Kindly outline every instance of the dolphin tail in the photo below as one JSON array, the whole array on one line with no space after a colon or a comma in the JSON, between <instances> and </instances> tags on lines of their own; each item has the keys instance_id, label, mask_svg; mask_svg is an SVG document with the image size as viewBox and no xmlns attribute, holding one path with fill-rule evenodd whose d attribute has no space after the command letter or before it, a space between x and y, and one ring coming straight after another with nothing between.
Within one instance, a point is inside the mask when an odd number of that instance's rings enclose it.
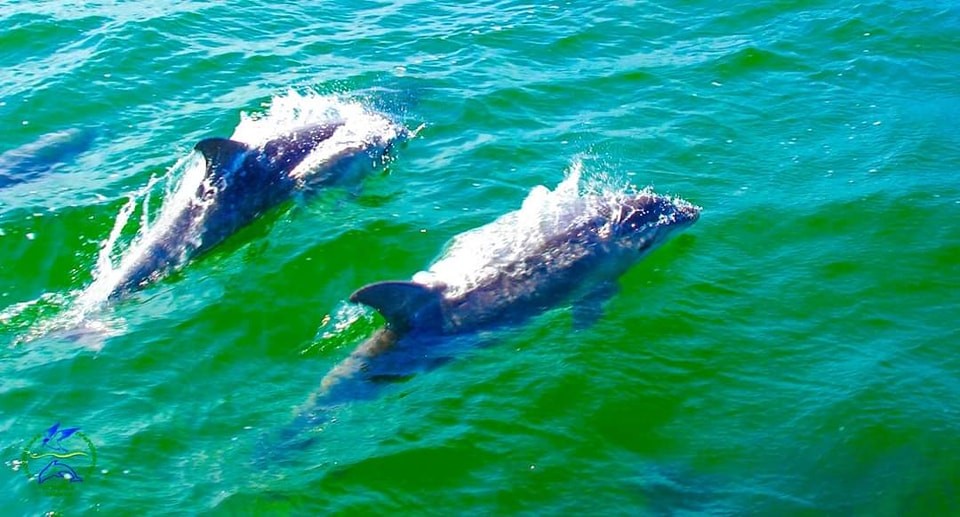
<instances>
[{"instance_id":1,"label":"dolphin tail","mask_svg":"<svg viewBox=\"0 0 960 517\"><path fill-rule=\"evenodd\" d=\"M392 328L400 330L438 330L442 327L441 300L439 292L425 285L413 282L390 281L376 283L365 286L353 293L350 297L351 302L364 304L377 310L387 321Z\"/></svg>"},{"instance_id":2,"label":"dolphin tail","mask_svg":"<svg viewBox=\"0 0 960 517\"><path fill-rule=\"evenodd\" d=\"M279 464L286 464L294 462L321 438L320 428L334 419L334 407L317 407L308 412L298 413L294 419L278 431L264 433L258 439L253 459L254 463L262 467Z\"/></svg>"}]
</instances>

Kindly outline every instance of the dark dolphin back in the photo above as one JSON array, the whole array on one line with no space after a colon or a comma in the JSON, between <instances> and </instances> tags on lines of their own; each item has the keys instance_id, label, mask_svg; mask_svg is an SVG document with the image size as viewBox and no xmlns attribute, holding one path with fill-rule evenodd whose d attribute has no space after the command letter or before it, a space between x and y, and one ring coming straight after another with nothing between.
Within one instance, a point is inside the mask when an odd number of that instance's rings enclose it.
<instances>
[{"instance_id":1,"label":"dark dolphin back","mask_svg":"<svg viewBox=\"0 0 960 517\"><path fill-rule=\"evenodd\" d=\"M273 139L256 148L237 141L220 138L209 138L198 143L195 148L202 153L207 163L207 177L213 181L216 201L207 209L199 253L217 244L271 208L290 198L296 187L296 182L289 174L322 142L330 138L342 122L308 126ZM199 198L204 196L203 186L197 194Z\"/></svg>"},{"instance_id":2,"label":"dark dolphin back","mask_svg":"<svg viewBox=\"0 0 960 517\"><path fill-rule=\"evenodd\" d=\"M262 158L260 150L252 148L243 143L223 138L209 138L199 142L194 148L203 155L206 162L206 173L209 183L200 186L195 195L196 203L206 205L202 210L203 223L199 238L200 244L194 252L198 254L218 244L270 208L285 200L294 188L294 182ZM195 217L198 215L185 212L183 217Z\"/></svg>"}]
</instances>

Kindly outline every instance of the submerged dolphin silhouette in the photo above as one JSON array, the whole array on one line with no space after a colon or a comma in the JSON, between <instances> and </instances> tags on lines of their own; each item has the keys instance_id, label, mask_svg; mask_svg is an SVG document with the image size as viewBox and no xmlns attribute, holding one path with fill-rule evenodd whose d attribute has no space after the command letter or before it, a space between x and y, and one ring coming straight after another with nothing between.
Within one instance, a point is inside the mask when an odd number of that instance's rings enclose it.
<instances>
[{"instance_id":1,"label":"submerged dolphin silhouette","mask_svg":"<svg viewBox=\"0 0 960 517\"><path fill-rule=\"evenodd\" d=\"M215 246L268 210L292 197L296 191L303 189L348 184L383 162L388 151L397 140L411 135L401 126L385 123L383 133L357 136L344 120L302 127L256 146L224 138L209 138L196 143L195 150L202 155L206 163L205 177L189 201L164 218L164 207L158 220L158 230L149 233L122 258L117 273L104 281L109 282L107 298L115 298L138 289Z\"/></svg>"},{"instance_id":2,"label":"submerged dolphin silhouette","mask_svg":"<svg viewBox=\"0 0 960 517\"><path fill-rule=\"evenodd\" d=\"M71 128L45 134L33 141L0 154L0 188L14 185L35 179L56 169L89 149L96 137L97 132L90 128Z\"/></svg>"},{"instance_id":3,"label":"submerged dolphin silhouette","mask_svg":"<svg viewBox=\"0 0 960 517\"><path fill-rule=\"evenodd\" d=\"M511 212L492 223L455 238L446 255L411 281L382 282L365 286L352 294L349 300L375 308L386 320L386 324L323 377L320 387L300 409L293 425L282 436L288 442L295 441L296 429L324 423L329 410L340 404L373 396L382 381L403 379L419 371L428 370L451 359L451 341L475 331L520 321L573 298L575 322L588 324L600 314L596 307L615 291L615 283L630 267L670 237L697 221L701 208L684 201L646 191L628 194L578 196L558 213ZM523 222L533 215L543 218L533 224ZM534 236L516 235L518 231L540 232Z\"/></svg>"}]
</instances>

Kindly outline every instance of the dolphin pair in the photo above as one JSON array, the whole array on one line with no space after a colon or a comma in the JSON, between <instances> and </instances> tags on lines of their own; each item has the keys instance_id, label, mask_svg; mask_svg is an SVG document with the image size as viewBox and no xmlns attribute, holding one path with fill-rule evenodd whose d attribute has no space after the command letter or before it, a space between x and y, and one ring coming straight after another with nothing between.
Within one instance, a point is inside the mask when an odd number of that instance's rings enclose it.
<instances>
[{"instance_id":1,"label":"dolphin pair","mask_svg":"<svg viewBox=\"0 0 960 517\"><path fill-rule=\"evenodd\" d=\"M617 279L647 254L698 219L700 208L685 201L645 190L579 194L579 173L574 173L552 193L543 186L533 190L521 209L507 214L489 224L453 238L444 255L411 281L390 281L370 284L351 294L350 301L377 309L387 323L321 379L320 387L300 410L295 424L301 427L323 423L330 409L346 402L369 397L383 381L408 377L416 372L428 370L449 360L446 343L482 330L517 323L571 299L574 303L573 315L576 324L589 324L600 316L599 305L615 292Z\"/></svg>"},{"instance_id":2,"label":"dolphin pair","mask_svg":"<svg viewBox=\"0 0 960 517\"><path fill-rule=\"evenodd\" d=\"M254 145L224 138L208 138L196 144L195 149L205 160L204 174L200 180L180 187L188 192L164 205L156 222L122 258L118 268L100 277L86 290L90 299L116 298L138 289L217 245L265 212L305 189L349 185L386 160L390 150L397 141L413 135L405 128L376 113L365 113L361 119L335 119L325 123L306 125Z\"/></svg>"}]
</instances>

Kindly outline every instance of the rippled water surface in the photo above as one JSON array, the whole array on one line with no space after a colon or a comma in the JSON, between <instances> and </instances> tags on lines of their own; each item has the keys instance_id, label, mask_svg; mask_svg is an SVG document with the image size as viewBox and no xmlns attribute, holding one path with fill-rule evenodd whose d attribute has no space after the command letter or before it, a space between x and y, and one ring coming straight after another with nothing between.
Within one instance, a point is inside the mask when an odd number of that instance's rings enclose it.
<instances>
[{"instance_id":1,"label":"rippled water surface","mask_svg":"<svg viewBox=\"0 0 960 517\"><path fill-rule=\"evenodd\" d=\"M59 131L77 136L38 166L21 161L0 173L0 447L0 506L8 514L187 513L756 514L948 515L960 513L960 182L960 46L960 6L946 1L840 2L471 2L0 2L0 164ZM533 187L558 185L574 163L589 174L681 196L705 208L698 223L632 268L594 326L574 326L568 301L499 335L491 346L465 348L455 362L383 387L378 397L344 406L321 428L302 430L310 445L275 455L265 445L318 386L320 379L383 322L346 302L351 292L369 282L408 278L431 264L451 238L519 208ZM284 203L184 269L88 317L83 332L59 326L97 270L98 257L128 199L155 178L177 181L175 167L203 137L233 135L243 114L261 114L291 93L347 96L421 131L357 189L336 189ZM56 422L82 430L62 445L88 455L62 459L84 467L82 482L36 479L41 460L23 461Z\"/></svg>"}]
</instances>

